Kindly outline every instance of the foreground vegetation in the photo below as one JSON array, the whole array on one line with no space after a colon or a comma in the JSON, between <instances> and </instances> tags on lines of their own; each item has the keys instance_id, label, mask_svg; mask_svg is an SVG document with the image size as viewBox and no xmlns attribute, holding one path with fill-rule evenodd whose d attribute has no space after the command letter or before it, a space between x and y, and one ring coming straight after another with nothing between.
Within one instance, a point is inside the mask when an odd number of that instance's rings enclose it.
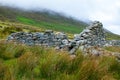
<instances>
[{"instance_id":1,"label":"foreground vegetation","mask_svg":"<svg viewBox=\"0 0 120 80\"><path fill-rule=\"evenodd\" d=\"M19 44L7 43L4 41L0 41L0 80L119 80L120 78L120 63L112 56L107 57L103 56L99 56L99 57L89 55L85 56L81 55L84 54L80 51L77 51L76 53L76 57L70 56L67 52L61 51L57 51L51 48L47 48L38 46L28 46Z\"/></svg>"}]
</instances>

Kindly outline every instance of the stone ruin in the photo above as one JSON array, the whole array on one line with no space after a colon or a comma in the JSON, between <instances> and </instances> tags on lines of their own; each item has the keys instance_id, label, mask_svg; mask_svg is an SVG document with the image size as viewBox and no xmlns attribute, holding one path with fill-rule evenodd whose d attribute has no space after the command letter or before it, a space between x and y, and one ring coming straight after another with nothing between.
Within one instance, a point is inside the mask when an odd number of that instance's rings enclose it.
<instances>
[{"instance_id":1,"label":"stone ruin","mask_svg":"<svg viewBox=\"0 0 120 80\"><path fill-rule=\"evenodd\" d=\"M63 47L69 43L69 41L67 37L64 33L61 32L56 34L51 30L47 30L43 33L38 32L34 33L29 33L21 32L13 33L8 37L7 41L12 41L24 44L31 46L32 45L39 45L48 47L52 46L58 48L58 49L65 48Z\"/></svg>"},{"instance_id":2,"label":"stone ruin","mask_svg":"<svg viewBox=\"0 0 120 80\"><path fill-rule=\"evenodd\" d=\"M103 27L103 25L99 22L96 21L94 22L80 33L81 34L77 34L74 39L74 41L80 44L81 45L83 45L87 47L92 46L100 46L104 45L105 41L105 33Z\"/></svg>"},{"instance_id":3,"label":"stone ruin","mask_svg":"<svg viewBox=\"0 0 120 80\"><path fill-rule=\"evenodd\" d=\"M78 49L79 48L85 51L86 49L91 47L94 46L99 46L100 47L104 45L106 41L105 38L105 34L102 23L98 22L99 21L94 21L90 26L86 27L87 28L83 30L80 34L76 34L72 42L74 42L76 45L76 47L71 50L71 53L75 52L77 48Z\"/></svg>"},{"instance_id":4,"label":"stone ruin","mask_svg":"<svg viewBox=\"0 0 120 80\"><path fill-rule=\"evenodd\" d=\"M102 23L99 22L99 21L95 21L89 26L85 28L87 29L85 29L79 34L77 34L75 35L73 40L69 40L66 34L61 32L57 33L55 33L51 30L48 30L43 33L39 32L33 33L29 33L21 32L13 33L8 37L7 41L12 41L25 44L30 45L37 45L51 47L55 47L57 49L63 49L68 50L70 54L72 54L78 49L82 49L84 51L88 48L92 47L93 46L98 46L100 47L108 45L114 45L118 43L120 44L120 41L106 41L105 38L105 31L104 31Z\"/></svg>"}]
</instances>

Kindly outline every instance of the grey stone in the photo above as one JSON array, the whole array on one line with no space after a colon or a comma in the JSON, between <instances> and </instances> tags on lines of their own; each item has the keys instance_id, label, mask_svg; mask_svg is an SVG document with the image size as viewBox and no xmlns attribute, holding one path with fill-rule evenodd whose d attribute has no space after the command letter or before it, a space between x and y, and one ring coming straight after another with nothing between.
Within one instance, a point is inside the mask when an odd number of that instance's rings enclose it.
<instances>
[{"instance_id":1,"label":"grey stone","mask_svg":"<svg viewBox=\"0 0 120 80\"><path fill-rule=\"evenodd\" d=\"M8 37L7 41L13 41L24 44L32 46L30 45L38 45L49 46L47 47L51 46L62 47L63 49L63 47L68 45L69 44L69 40L67 38L66 34L62 33L56 34L51 30L47 30L43 33L38 32L34 33L29 33L21 32L13 33L9 36Z\"/></svg>"},{"instance_id":2,"label":"grey stone","mask_svg":"<svg viewBox=\"0 0 120 80\"><path fill-rule=\"evenodd\" d=\"M88 50L86 49L94 46L101 46L99 47L106 46L120 46L120 41L118 40L107 41L105 38L105 31L104 31L102 23L98 22L100 21L96 21L94 22L87 27L79 34L75 34L73 40L68 40L68 38L66 34L62 32L56 33L55 33L51 30L47 30L43 33L39 32L33 33L28 33L22 32L12 33L12 34L8 36L7 41L14 41L20 43L22 43L28 45L40 45L49 47L52 46L50 47L55 47L57 49L64 49L64 48L70 52L70 54L76 53L74 52L78 49L82 49L84 51ZM98 54L94 49L93 52L94 54Z\"/></svg>"}]
</instances>

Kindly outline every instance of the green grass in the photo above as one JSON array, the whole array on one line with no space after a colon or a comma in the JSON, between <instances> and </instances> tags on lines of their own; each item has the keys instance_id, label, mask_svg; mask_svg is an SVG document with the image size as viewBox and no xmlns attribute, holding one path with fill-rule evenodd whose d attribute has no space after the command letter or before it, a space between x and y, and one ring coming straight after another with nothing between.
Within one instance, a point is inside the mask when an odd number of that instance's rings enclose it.
<instances>
[{"instance_id":1,"label":"green grass","mask_svg":"<svg viewBox=\"0 0 120 80\"><path fill-rule=\"evenodd\" d=\"M120 40L120 35L115 34L111 33L106 33L106 39L109 40Z\"/></svg>"},{"instance_id":2,"label":"green grass","mask_svg":"<svg viewBox=\"0 0 120 80\"><path fill-rule=\"evenodd\" d=\"M0 21L0 39L6 39L11 33L18 32L22 32L20 31L25 32L41 32L45 30L34 26L22 24L13 22L6 22Z\"/></svg>"},{"instance_id":3,"label":"green grass","mask_svg":"<svg viewBox=\"0 0 120 80\"><path fill-rule=\"evenodd\" d=\"M110 46L108 47L104 47L104 49L105 49L112 52L116 52L120 53L120 47L118 46Z\"/></svg>"},{"instance_id":4,"label":"green grass","mask_svg":"<svg viewBox=\"0 0 120 80\"><path fill-rule=\"evenodd\" d=\"M116 60L114 57L110 56L104 57L106 56L101 56L99 57L87 55L88 56L83 56L81 51L77 51L76 53L76 57L75 58L71 58L69 54L67 52L61 51L57 51L51 48L46 48L38 46L32 46L18 45L11 43L7 43L7 44L3 41L1 42L0 43L0 55L3 55L1 56L0 57L0 79L3 80L116 80L114 79L119 80L120 76L120 71L119 73L120 67L120 63L116 61ZM7 52L7 49L9 54L3 54ZM18 51L19 52L21 52L21 55L19 55ZM17 53L19 56L15 56ZM10 58L5 58L6 56ZM12 54L12 58L11 56ZM13 48L15 49L12 49Z\"/></svg>"},{"instance_id":5,"label":"green grass","mask_svg":"<svg viewBox=\"0 0 120 80\"><path fill-rule=\"evenodd\" d=\"M17 9L7 7L1 6L0 7L0 12L1 10L0 15L1 19L0 20L5 21L14 22L18 22L24 24L35 26L46 29L52 29L58 31L62 31L68 33L80 33L87 25L87 24L81 21L79 21L75 19L68 17L65 16L58 13L53 12L54 14L54 15L49 13L49 11L38 12L34 11L36 12L32 11L25 11Z\"/></svg>"},{"instance_id":6,"label":"green grass","mask_svg":"<svg viewBox=\"0 0 120 80\"><path fill-rule=\"evenodd\" d=\"M20 20L18 21L22 22L26 24L31 24L35 25L36 23L34 20L22 17L19 17L18 15L17 20Z\"/></svg>"},{"instance_id":7,"label":"green grass","mask_svg":"<svg viewBox=\"0 0 120 80\"><path fill-rule=\"evenodd\" d=\"M71 24L65 23L55 23L49 22L39 21L39 22L31 19L19 16L18 15L17 20L20 21L22 23L31 25L35 26L46 29L50 29L58 31L60 31L68 33L79 33L84 29L81 25L81 28L79 25L79 27Z\"/></svg>"}]
</instances>

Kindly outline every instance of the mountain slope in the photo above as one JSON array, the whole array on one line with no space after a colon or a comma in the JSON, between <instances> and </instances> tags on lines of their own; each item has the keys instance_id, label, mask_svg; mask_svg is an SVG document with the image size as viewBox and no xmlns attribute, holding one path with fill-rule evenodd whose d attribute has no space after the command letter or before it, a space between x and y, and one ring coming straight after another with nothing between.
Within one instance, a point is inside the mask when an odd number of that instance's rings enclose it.
<instances>
[{"instance_id":1,"label":"mountain slope","mask_svg":"<svg viewBox=\"0 0 120 80\"><path fill-rule=\"evenodd\" d=\"M19 26L16 24L21 24L22 29L23 27L23 25L28 27L30 26L35 27L37 27L42 30L48 29L52 29L52 30L64 32L72 34L79 33L88 26L88 24L82 21L77 20L71 17L69 17L62 15L62 14L47 10L37 10L39 11L31 10L23 10L21 9L8 7L4 6L0 6L0 20L3 22L5 22L4 24L7 24L6 22L13 22L8 24L13 24L14 24L14 26L16 31L16 27L15 26ZM120 40L120 36L112 33L106 30L106 37L108 40L117 39L115 40ZM32 31L31 28L26 30L31 31ZM9 31L11 32L17 32L12 30L13 31ZM3 25L1 24L0 24L1 26ZM21 30L24 31L24 29ZM8 30L7 32L9 33L9 32ZM5 25L7 26L9 25Z\"/></svg>"},{"instance_id":2,"label":"mountain slope","mask_svg":"<svg viewBox=\"0 0 120 80\"><path fill-rule=\"evenodd\" d=\"M19 9L6 7L2 6L0 6L0 20L4 21L9 20L7 21L18 22L25 24L36 26L41 28L50 29L56 30L58 31L62 31L70 33L78 33L82 31L87 25L85 22L76 20L70 17L66 17L58 13L56 13L52 11L42 10L44 11L27 11Z\"/></svg>"}]
</instances>

